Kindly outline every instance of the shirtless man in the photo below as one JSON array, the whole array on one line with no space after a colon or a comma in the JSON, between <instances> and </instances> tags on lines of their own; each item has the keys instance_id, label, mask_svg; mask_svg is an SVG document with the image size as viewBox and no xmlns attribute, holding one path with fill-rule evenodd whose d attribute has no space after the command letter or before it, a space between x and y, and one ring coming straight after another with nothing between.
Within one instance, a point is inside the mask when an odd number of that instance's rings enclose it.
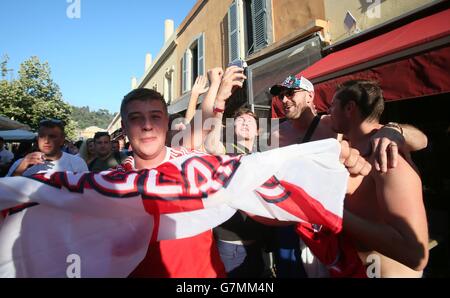
<instances>
[{"instance_id":1,"label":"shirtless man","mask_svg":"<svg viewBox=\"0 0 450 298\"><path fill-rule=\"evenodd\" d=\"M374 170L365 178L359 188L345 200L344 223L345 237L353 241L359 253L363 263L374 260L374 255L379 257L379 277L420 277L428 259L428 234L426 214L423 202L421 181L419 176L412 167L402 156L398 156L397 167L388 169L386 173ZM334 97L330 112L330 118L333 130L338 133L343 133L348 140L351 146L355 148L373 164L374 158L369 158L371 151L371 137L383 126L378 122L384 108L384 103L381 89L374 83L367 81L348 81L339 88Z\"/></svg>"}]
</instances>

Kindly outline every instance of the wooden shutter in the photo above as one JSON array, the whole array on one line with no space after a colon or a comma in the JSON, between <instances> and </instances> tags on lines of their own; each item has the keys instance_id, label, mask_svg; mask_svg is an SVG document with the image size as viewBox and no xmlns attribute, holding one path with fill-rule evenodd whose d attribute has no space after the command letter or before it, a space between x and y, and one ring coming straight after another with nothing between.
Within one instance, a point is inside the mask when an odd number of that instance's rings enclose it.
<instances>
[{"instance_id":1,"label":"wooden shutter","mask_svg":"<svg viewBox=\"0 0 450 298\"><path fill-rule=\"evenodd\" d=\"M260 49L268 45L268 34L267 29L268 31L267 20L267 0L252 0L251 7L252 13L253 35L253 43L255 51Z\"/></svg>"},{"instance_id":2,"label":"wooden shutter","mask_svg":"<svg viewBox=\"0 0 450 298\"><path fill-rule=\"evenodd\" d=\"M240 58L240 51L239 34L239 30L238 7L237 0L234 0L228 11L228 30L229 52L229 60L230 62Z\"/></svg>"},{"instance_id":3,"label":"wooden shutter","mask_svg":"<svg viewBox=\"0 0 450 298\"><path fill-rule=\"evenodd\" d=\"M204 33L202 33L200 37L198 39L198 62L197 60L198 66L198 75L204 75L205 73L205 63L204 54L205 50L204 45Z\"/></svg>"}]
</instances>

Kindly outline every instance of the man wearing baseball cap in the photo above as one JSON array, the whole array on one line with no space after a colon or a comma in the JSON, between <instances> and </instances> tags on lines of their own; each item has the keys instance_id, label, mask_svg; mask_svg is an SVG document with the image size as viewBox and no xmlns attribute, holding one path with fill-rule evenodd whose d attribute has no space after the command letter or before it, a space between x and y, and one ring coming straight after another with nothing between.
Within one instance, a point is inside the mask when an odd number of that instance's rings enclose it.
<instances>
[{"instance_id":1,"label":"man wearing baseball cap","mask_svg":"<svg viewBox=\"0 0 450 298\"><path fill-rule=\"evenodd\" d=\"M292 75L288 77L280 84L277 84L271 87L270 93L274 95L278 95L281 90L285 89L302 89L310 92L314 92L314 87L312 83L309 80L302 76L298 77Z\"/></svg>"},{"instance_id":2,"label":"man wearing baseball cap","mask_svg":"<svg viewBox=\"0 0 450 298\"><path fill-rule=\"evenodd\" d=\"M314 94L314 87L312 83L308 80L302 76L298 77L292 75L288 77L280 84L275 85L271 87L270 92L271 94L280 98L283 103L284 108L288 107L288 109L285 109L286 117L289 119L295 119L300 117L301 113L305 111L309 105L315 113L315 109L313 104ZM304 97L304 101L297 100L297 103L300 104L299 109L294 108L295 105L290 104L285 107L283 99L286 95L287 98L293 98L296 93L300 94L300 97ZM307 105L303 105L304 102Z\"/></svg>"}]
</instances>

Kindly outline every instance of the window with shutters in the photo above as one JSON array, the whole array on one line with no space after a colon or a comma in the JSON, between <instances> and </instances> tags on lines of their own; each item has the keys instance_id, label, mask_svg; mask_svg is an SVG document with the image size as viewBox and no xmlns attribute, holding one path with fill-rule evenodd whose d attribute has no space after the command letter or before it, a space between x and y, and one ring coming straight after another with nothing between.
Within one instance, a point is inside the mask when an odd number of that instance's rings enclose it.
<instances>
[{"instance_id":1,"label":"window with shutters","mask_svg":"<svg viewBox=\"0 0 450 298\"><path fill-rule=\"evenodd\" d=\"M164 96L166 101L169 103L172 101L172 78L171 76L169 77L165 77L164 81L165 85L164 87L165 89Z\"/></svg>"},{"instance_id":2,"label":"window with shutters","mask_svg":"<svg viewBox=\"0 0 450 298\"><path fill-rule=\"evenodd\" d=\"M204 37L204 33L202 33L193 41L185 52L182 58L181 63L181 67L182 71L181 75L182 83L181 82L182 89L182 93L189 92L198 75L205 75L205 56Z\"/></svg>"},{"instance_id":3,"label":"window with shutters","mask_svg":"<svg viewBox=\"0 0 450 298\"><path fill-rule=\"evenodd\" d=\"M181 79L182 93L184 93L189 90L188 87L189 84L188 79L189 78L188 73L189 68L188 65L188 61L190 60L188 57L189 52L187 50L183 55L182 59L181 60Z\"/></svg>"},{"instance_id":4,"label":"window with shutters","mask_svg":"<svg viewBox=\"0 0 450 298\"><path fill-rule=\"evenodd\" d=\"M268 5L267 0L251 0L250 9L250 14L252 21L253 44L252 45L253 51L257 51L264 47L268 45L269 41L268 30Z\"/></svg>"},{"instance_id":5,"label":"window with shutters","mask_svg":"<svg viewBox=\"0 0 450 298\"><path fill-rule=\"evenodd\" d=\"M265 47L271 42L272 38L271 4L271 0L234 0L229 8L227 22L228 20L228 44L229 62L239 59L244 59L249 55Z\"/></svg>"},{"instance_id":6,"label":"window with shutters","mask_svg":"<svg viewBox=\"0 0 450 298\"><path fill-rule=\"evenodd\" d=\"M228 16L228 33L229 55L229 62L242 58L241 48L242 46L240 39L242 35L241 30L242 30L241 26L241 18L240 7L241 1L238 0L233 2L229 9Z\"/></svg>"},{"instance_id":7,"label":"window with shutters","mask_svg":"<svg viewBox=\"0 0 450 298\"><path fill-rule=\"evenodd\" d=\"M170 104L173 98L173 74L174 68L173 66L170 68L166 69L165 75L164 78L164 97L167 103Z\"/></svg>"},{"instance_id":8,"label":"window with shutters","mask_svg":"<svg viewBox=\"0 0 450 298\"><path fill-rule=\"evenodd\" d=\"M203 32L197 40L197 61L196 66L197 64L197 69L198 75L204 75L205 73L204 53L205 49L204 44L204 34ZM192 81L195 81L195 77L194 80Z\"/></svg>"}]
</instances>

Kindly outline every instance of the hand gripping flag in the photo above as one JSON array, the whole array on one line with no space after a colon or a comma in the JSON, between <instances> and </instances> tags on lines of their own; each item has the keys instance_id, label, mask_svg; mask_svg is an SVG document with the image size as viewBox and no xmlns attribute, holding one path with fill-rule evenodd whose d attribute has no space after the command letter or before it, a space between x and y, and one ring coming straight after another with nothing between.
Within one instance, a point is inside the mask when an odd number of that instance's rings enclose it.
<instances>
[{"instance_id":1,"label":"hand gripping flag","mask_svg":"<svg viewBox=\"0 0 450 298\"><path fill-rule=\"evenodd\" d=\"M197 153L180 157L164 163L154 169L135 171L108 171L97 174L62 172L38 174L29 178L21 177L0 178L0 210L9 209L9 213L0 228L0 277L67 277L73 255L78 258L80 277L127 277L145 256L150 241L154 241L190 237L208 230L226 221L238 209L255 215L278 220L320 225L333 233L338 233L342 227L343 201L347 185L348 173L339 161L340 145L336 140L330 139L301 145L295 145L245 156L215 156Z\"/></svg>"}]
</instances>

